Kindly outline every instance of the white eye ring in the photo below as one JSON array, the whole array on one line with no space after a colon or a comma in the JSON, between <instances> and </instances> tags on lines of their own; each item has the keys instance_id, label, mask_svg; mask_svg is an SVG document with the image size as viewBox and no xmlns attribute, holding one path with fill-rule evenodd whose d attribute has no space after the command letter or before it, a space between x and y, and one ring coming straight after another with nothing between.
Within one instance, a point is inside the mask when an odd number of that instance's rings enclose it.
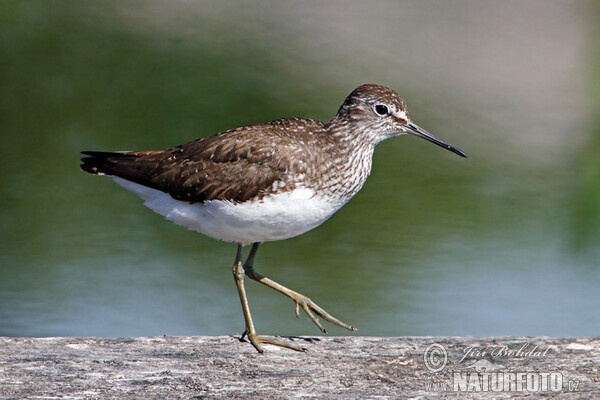
<instances>
[{"instance_id":1,"label":"white eye ring","mask_svg":"<svg viewBox=\"0 0 600 400\"><path fill-rule=\"evenodd\" d=\"M383 116L387 115L389 112L389 111L388 107L382 104L379 104L375 105L374 109L377 114Z\"/></svg>"}]
</instances>

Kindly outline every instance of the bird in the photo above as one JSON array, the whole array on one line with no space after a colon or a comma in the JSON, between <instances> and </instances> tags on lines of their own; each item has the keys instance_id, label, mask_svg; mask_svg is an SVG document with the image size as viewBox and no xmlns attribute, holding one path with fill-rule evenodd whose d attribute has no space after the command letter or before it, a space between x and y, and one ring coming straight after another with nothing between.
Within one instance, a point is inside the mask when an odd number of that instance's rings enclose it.
<instances>
[{"instance_id":1,"label":"bird","mask_svg":"<svg viewBox=\"0 0 600 400\"><path fill-rule=\"evenodd\" d=\"M290 340L258 335L253 322L244 284L244 276L261 283L290 298L295 304L295 313L298 318L301 308L322 332L327 333L319 318L350 331L357 329L331 315L309 298L262 275L254 269L254 260L261 243L287 239L300 235L322 224L351 199L362 187L371 171L373 153L376 145L389 138L408 134L422 138L463 157L468 157L464 152L431 134L414 123L409 116L405 101L393 89L377 84L363 84L354 89L345 99L332 119L327 122L304 118L284 118L265 123L240 127L161 150L139 151L83 151L81 170L96 175L107 175L124 188L139 195L147 207L175 223L215 239L238 244L232 272L242 307L245 329L239 340L247 338L259 353L263 352L263 343L299 351L307 350ZM245 246L250 246L249 254L242 264Z\"/></svg>"}]
</instances>

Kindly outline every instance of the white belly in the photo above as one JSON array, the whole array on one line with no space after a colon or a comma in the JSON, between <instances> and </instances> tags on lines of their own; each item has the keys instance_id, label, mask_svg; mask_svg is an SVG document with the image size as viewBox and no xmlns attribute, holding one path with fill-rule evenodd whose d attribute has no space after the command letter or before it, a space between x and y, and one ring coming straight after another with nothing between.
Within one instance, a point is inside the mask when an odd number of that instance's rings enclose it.
<instances>
[{"instance_id":1,"label":"white belly","mask_svg":"<svg viewBox=\"0 0 600 400\"><path fill-rule=\"evenodd\" d=\"M312 189L300 187L292 191L267 196L263 199L235 204L229 201L218 200L192 204L174 199L168 194L118 177L110 176L113 180L125 188L137 194L143 199L146 206L175 223L217 239L246 245L255 242L262 242L280 240L299 235L323 223L345 203L341 200L333 200L316 195Z\"/></svg>"}]
</instances>

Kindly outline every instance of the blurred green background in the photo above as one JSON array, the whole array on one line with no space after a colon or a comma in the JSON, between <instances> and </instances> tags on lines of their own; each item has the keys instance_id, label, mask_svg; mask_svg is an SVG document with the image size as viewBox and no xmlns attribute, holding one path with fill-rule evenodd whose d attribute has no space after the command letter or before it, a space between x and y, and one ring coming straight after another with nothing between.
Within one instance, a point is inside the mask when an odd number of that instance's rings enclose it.
<instances>
[{"instance_id":1,"label":"blurred green background","mask_svg":"<svg viewBox=\"0 0 600 400\"><path fill-rule=\"evenodd\" d=\"M0 336L82 335L116 336L240 334L245 328L231 270L236 248L175 225L142 206L142 201L108 179L79 172L80 150L142 150L168 147L234 127L290 116L329 120L350 90L362 83L379 83L397 90L407 102L413 121L470 154L466 160L415 137L394 138L378 146L371 175L362 191L329 221L303 236L262 246L256 264L258 271L306 295L364 335L597 335L600 330L600 116L600 41L598 3L581 1L414 1L193 2L185 1L3 1L0 6ZM304 315L296 321L292 301L261 285L248 281L249 299L259 334L315 335L320 333ZM330 335L344 335L345 330L327 325Z\"/></svg>"}]
</instances>

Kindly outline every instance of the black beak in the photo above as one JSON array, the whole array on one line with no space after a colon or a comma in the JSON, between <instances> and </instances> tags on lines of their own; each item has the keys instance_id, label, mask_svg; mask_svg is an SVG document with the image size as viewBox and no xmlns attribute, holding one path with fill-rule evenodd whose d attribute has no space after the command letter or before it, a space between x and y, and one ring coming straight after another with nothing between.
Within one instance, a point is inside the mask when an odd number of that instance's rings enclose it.
<instances>
[{"instance_id":1,"label":"black beak","mask_svg":"<svg viewBox=\"0 0 600 400\"><path fill-rule=\"evenodd\" d=\"M452 152L466 158L467 156L464 152L457 148L449 144L429 133L412 122L410 122L406 125L407 133L427 140Z\"/></svg>"}]
</instances>

